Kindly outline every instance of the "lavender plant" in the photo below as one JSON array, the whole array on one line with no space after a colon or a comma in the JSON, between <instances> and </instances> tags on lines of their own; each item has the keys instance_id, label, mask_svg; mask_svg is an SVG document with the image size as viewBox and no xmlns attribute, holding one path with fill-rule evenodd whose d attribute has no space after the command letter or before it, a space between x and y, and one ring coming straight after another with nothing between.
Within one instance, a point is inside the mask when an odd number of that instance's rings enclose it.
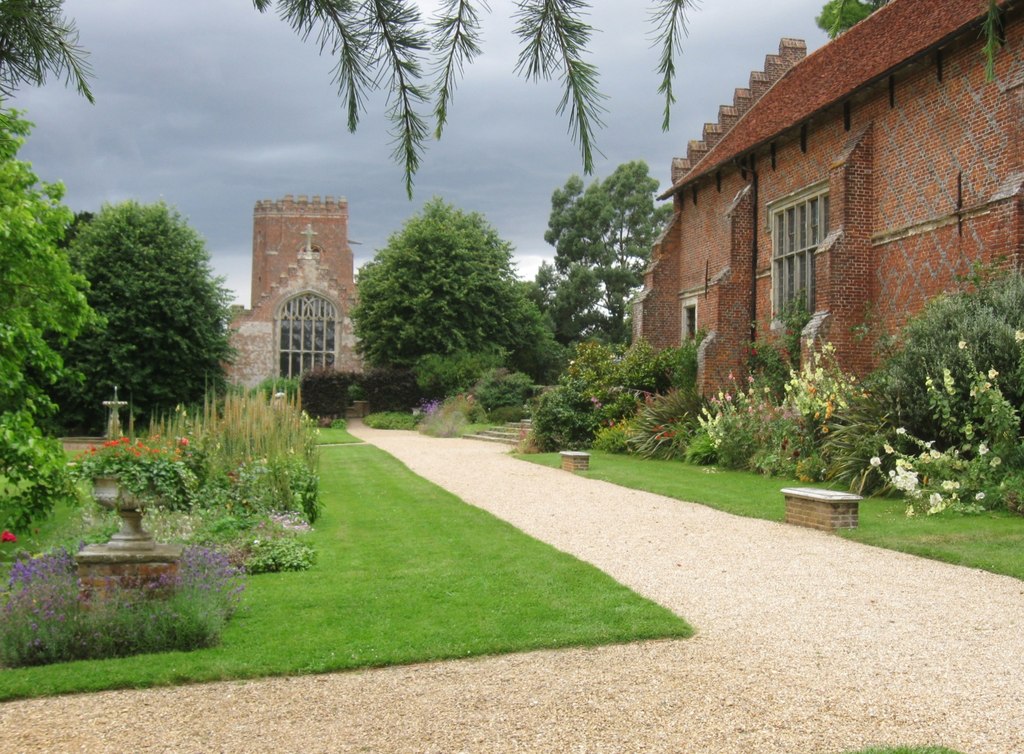
<instances>
[{"instance_id":1,"label":"lavender plant","mask_svg":"<svg viewBox=\"0 0 1024 754\"><path fill-rule=\"evenodd\" d=\"M118 591L107 598L86 603L81 596L72 555L65 549L13 563L7 591L0 593L0 666L13 667L86 659L97 659L160 651L187 651L217 644L224 625L238 606L244 586L241 571L231 566L224 555L206 548L190 547L183 552L177 576Z\"/></svg>"}]
</instances>

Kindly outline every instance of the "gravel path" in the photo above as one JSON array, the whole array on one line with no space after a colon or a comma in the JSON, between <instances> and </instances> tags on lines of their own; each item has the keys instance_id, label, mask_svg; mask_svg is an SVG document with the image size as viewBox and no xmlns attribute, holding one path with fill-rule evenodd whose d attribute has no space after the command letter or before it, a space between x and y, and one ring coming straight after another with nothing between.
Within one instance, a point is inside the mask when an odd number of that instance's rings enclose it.
<instances>
[{"instance_id":1,"label":"gravel path","mask_svg":"<svg viewBox=\"0 0 1024 754\"><path fill-rule=\"evenodd\" d=\"M594 564L615 578L685 617L698 629L695 638L589 649L548 651L330 675L69 696L0 704L0 752L669 752L711 754L829 754L878 745L943 745L971 754L1024 754L1024 582L872 548L818 532L742 518L514 460L504 446L355 427L353 432L398 457L414 471L545 541Z\"/></svg>"}]
</instances>

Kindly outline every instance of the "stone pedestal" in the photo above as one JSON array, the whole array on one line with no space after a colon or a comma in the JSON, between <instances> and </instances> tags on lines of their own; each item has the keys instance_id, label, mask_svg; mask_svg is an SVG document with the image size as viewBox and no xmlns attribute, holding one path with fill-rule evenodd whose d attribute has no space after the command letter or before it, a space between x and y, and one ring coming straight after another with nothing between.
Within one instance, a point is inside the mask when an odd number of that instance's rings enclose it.
<instances>
[{"instance_id":1,"label":"stone pedestal","mask_svg":"<svg viewBox=\"0 0 1024 754\"><path fill-rule=\"evenodd\" d=\"M839 528L854 528L858 527L859 504L863 497L854 494L830 490L811 488L782 488L785 501L785 519L787 523L828 531L833 531Z\"/></svg>"},{"instance_id":2,"label":"stone pedestal","mask_svg":"<svg viewBox=\"0 0 1024 754\"><path fill-rule=\"evenodd\" d=\"M129 589L145 590L154 596L166 596L171 592L176 579L183 547L179 545L157 544L150 549L133 551L112 547L107 544L87 545L75 556L81 593L86 600L107 598L118 590Z\"/></svg>"},{"instance_id":3,"label":"stone pedestal","mask_svg":"<svg viewBox=\"0 0 1024 754\"><path fill-rule=\"evenodd\" d=\"M573 472L588 470L590 457L589 453L577 451L563 451L560 453L561 461L561 469Z\"/></svg>"}]
</instances>

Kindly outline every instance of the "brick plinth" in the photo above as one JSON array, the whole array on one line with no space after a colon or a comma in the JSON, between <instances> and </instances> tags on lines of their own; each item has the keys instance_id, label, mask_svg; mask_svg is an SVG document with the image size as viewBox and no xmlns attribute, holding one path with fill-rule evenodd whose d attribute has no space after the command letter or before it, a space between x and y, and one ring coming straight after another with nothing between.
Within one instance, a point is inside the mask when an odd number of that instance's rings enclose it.
<instances>
[{"instance_id":1,"label":"brick plinth","mask_svg":"<svg viewBox=\"0 0 1024 754\"><path fill-rule=\"evenodd\" d=\"M152 550L140 551L115 550L104 545L90 545L82 549L76 556L77 569L81 593L84 599L104 599L120 589L145 589L154 595L168 594L177 576L182 549L180 545L157 544Z\"/></svg>"},{"instance_id":2,"label":"brick plinth","mask_svg":"<svg viewBox=\"0 0 1024 754\"><path fill-rule=\"evenodd\" d=\"M574 451L564 451L560 453L561 459L561 469L573 472L588 470L590 457L589 453Z\"/></svg>"},{"instance_id":3,"label":"brick plinth","mask_svg":"<svg viewBox=\"0 0 1024 754\"><path fill-rule=\"evenodd\" d=\"M862 497L848 493L810 488L785 488L781 490L785 499L785 522L825 531L833 531L840 528L856 528L858 524L859 503Z\"/></svg>"}]
</instances>

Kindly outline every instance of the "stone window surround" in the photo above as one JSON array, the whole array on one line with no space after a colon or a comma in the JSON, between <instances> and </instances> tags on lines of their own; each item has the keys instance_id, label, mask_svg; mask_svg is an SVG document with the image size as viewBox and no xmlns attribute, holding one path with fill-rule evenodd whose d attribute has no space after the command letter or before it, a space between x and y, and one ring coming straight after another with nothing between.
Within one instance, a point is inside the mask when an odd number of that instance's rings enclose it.
<instances>
[{"instance_id":1,"label":"stone window surround","mask_svg":"<svg viewBox=\"0 0 1024 754\"><path fill-rule=\"evenodd\" d=\"M338 327L339 321L339 308L336 302L316 291L304 290L289 296L278 306L274 319L274 341L277 347L276 351L279 377L297 377L309 369L322 366L333 366L336 361L339 339ZM282 323L290 306L303 298L313 299L323 303L322 311L312 312L309 317L302 315L293 318L302 323L311 322L308 340L303 326L297 334L300 339L296 344L294 338L287 344L283 342L285 335L282 330ZM316 326L319 321L323 323L319 333ZM317 337L318 333L321 339L318 343ZM298 364L294 364L297 356Z\"/></svg>"}]
</instances>

